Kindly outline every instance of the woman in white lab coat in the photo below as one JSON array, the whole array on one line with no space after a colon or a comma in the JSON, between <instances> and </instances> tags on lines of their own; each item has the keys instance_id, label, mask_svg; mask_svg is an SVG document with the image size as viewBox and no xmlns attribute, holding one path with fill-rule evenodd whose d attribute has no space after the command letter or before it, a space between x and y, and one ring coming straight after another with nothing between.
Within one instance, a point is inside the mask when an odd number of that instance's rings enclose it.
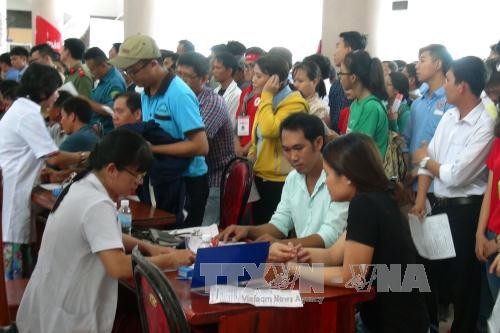
<instances>
[{"instance_id":1,"label":"woman in white lab coat","mask_svg":"<svg viewBox=\"0 0 500 333\"><path fill-rule=\"evenodd\" d=\"M22 300L17 317L17 324L20 332L111 332L117 306L118 286L118 279L132 277L131 256L125 253L137 244L142 251L154 256L149 259L161 268L170 268L191 263L194 258L190 250L174 250L152 245L123 234L118 221L115 203L120 197L133 193L141 182L152 160L152 155L146 142L139 135L124 129L118 129L105 136L90 154L88 171L83 172L76 177L75 181L62 192L49 216L43 237L38 261Z\"/></svg>"},{"instance_id":2,"label":"woman in white lab coat","mask_svg":"<svg viewBox=\"0 0 500 333\"><path fill-rule=\"evenodd\" d=\"M57 89L61 84L61 78L55 69L45 65L34 63L27 68L22 77L17 93L18 97L0 121L0 166L3 176L3 201L2 218L3 248L5 264L5 278L9 280L27 277L31 270L31 252L29 246L31 239L30 213L31 191L44 161L62 168L69 165L77 164L85 159L89 154L82 152L71 153L65 152L60 152L50 136L41 113L41 108L50 108L58 97Z\"/></svg>"}]
</instances>

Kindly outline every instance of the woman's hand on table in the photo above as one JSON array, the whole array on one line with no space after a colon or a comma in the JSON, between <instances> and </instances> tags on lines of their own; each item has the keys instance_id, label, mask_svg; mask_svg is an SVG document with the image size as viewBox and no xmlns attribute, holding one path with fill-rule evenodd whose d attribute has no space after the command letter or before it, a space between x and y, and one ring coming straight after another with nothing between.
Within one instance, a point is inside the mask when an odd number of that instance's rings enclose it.
<instances>
[{"instance_id":1,"label":"woman's hand on table","mask_svg":"<svg viewBox=\"0 0 500 333\"><path fill-rule=\"evenodd\" d=\"M302 263L307 263L311 264L312 262L311 255L308 249L307 248L303 248L301 244L297 245L297 262Z\"/></svg>"},{"instance_id":2,"label":"woman's hand on table","mask_svg":"<svg viewBox=\"0 0 500 333\"><path fill-rule=\"evenodd\" d=\"M147 242L144 242L144 246L143 247L145 252L151 256L154 256L164 254L169 254L175 252L176 250L172 248L158 245Z\"/></svg>"},{"instance_id":3,"label":"woman's hand on table","mask_svg":"<svg viewBox=\"0 0 500 333\"><path fill-rule=\"evenodd\" d=\"M151 258L152 261L161 268L177 269L181 266L188 266L192 264L195 259L195 255L192 251L188 250L173 250L172 252L152 257Z\"/></svg>"},{"instance_id":4,"label":"woman's hand on table","mask_svg":"<svg viewBox=\"0 0 500 333\"><path fill-rule=\"evenodd\" d=\"M271 262L286 262L295 259L297 254L295 247L292 243L285 244L280 242L274 242L270 247L268 260Z\"/></svg>"},{"instance_id":5,"label":"woman's hand on table","mask_svg":"<svg viewBox=\"0 0 500 333\"><path fill-rule=\"evenodd\" d=\"M307 263L311 263L311 256L309 251L300 244L295 245L290 242L286 244L282 242L275 242L270 247L268 260L272 262L290 262Z\"/></svg>"},{"instance_id":6,"label":"woman's hand on table","mask_svg":"<svg viewBox=\"0 0 500 333\"><path fill-rule=\"evenodd\" d=\"M173 261L173 265L176 269L177 268L181 266L188 266L192 264L195 260L195 254L190 250L187 249L183 250L173 250L176 251L169 254L172 257Z\"/></svg>"}]
</instances>

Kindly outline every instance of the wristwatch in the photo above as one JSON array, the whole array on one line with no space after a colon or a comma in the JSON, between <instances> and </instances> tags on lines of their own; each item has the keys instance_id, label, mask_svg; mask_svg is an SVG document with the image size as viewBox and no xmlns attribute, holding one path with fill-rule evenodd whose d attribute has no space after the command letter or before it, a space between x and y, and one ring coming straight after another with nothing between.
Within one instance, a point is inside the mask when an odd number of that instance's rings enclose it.
<instances>
[{"instance_id":1,"label":"wristwatch","mask_svg":"<svg viewBox=\"0 0 500 333\"><path fill-rule=\"evenodd\" d=\"M428 156L424 157L419 163L419 167L425 169L429 160L430 160L430 157Z\"/></svg>"}]
</instances>

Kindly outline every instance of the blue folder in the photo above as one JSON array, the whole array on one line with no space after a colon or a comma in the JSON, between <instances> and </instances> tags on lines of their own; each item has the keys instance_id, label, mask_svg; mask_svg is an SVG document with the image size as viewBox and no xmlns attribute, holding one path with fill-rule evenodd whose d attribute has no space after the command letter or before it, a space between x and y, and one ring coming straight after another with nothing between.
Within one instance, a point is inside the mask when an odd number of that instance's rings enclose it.
<instances>
[{"instance_id":1,"label":"blue folder","mask_svg":"<svg viewBox=\"0 0 500 333\"><path fill-rule=\"evenodd\" d=\"M228 245L198 249L192 279L191 289L208 292L210 285L219 284L234 284L243 285L251 281L252 283L258 280L263 280L265 268L265 264L268 257L270 242L256 242L251 243L232 245Z\"/></svg>"}]
</instances>

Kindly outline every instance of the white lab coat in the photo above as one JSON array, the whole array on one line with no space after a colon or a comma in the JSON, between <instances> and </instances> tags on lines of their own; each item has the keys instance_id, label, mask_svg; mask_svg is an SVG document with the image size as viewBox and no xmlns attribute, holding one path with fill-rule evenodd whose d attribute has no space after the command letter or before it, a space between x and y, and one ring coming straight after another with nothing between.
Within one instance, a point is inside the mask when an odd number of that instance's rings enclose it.
<instances>
[{"instance_id":1,"label":"white lab coat","mask_svg":"<svg viewBox=\"0 0 500 333\"><path fill-rule=\"evenodd\" d=\"M223 97L226 103L227 108L231 122L232 128L236 128L236 115L240 100L241 90L238 86L236 82L233 80L224 93L222 97ZM220 84L219 86L214 89L214 93L218 93L221 88Z\"/></svg>"},{"instance_id":2,"label":"white lab coat","mask_svg":"<svg viewBox=\"0 0 500 333\"><path fill-rule=\"evenodd\" d=\"M0 122L0 166L3 176L3 201L2 220L3 242L29 243L31 239L30 213L31 193L35 181L43 164L43 157L58 151L57 147L50 136L40 112L41 106L25 98L21 98L15 101Z\"/></svg>"},{"instance_id":3,"label":"white lab coat","mask_svg":"<svg viewBox=\"0 0 500 333\"><path fill-rule=\"evenodd\" d=\"M37 264L22 299L18 312L16 322L20 332L35 332L39 333L60 332L111 332L116 311L118 292L118 282L107 274L97 252L113 249L123 249L121 228L118 222L115 204L110 198L102 184L92 173L72 186L56 211L49 216L43 237Z\"/></svg>"}]
</instances>

